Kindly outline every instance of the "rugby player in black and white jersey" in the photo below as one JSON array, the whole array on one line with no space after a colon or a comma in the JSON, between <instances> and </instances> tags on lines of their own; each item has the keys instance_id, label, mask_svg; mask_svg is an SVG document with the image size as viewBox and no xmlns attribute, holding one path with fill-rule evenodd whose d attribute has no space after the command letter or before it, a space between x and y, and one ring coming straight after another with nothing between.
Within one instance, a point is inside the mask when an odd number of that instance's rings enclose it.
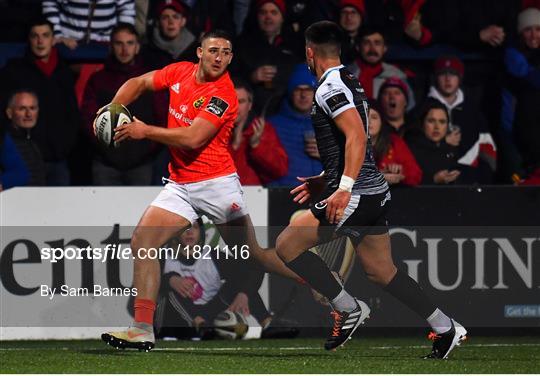
<instances>
[{"instance_id":1,"label":"rugby player in black and white jersey","mask_svg":"<svg viewBox=\"0 0 540 376\"><path fill-rule=\"evenodd\" d=\"M368 107L365 94L357 79L348 72L340 62L341 32L336 23L321 21L310 26L306 31L306 58L311 71L317 76L318 82L311 114L324 172L321 176L301 178L302 184L291 191L297 202L315 201L310 210L297 217L279 236L277 242L277 251L288 267L296 273L331 302L333 309L334 327L325 344L325 349L332 350L345 343L364 320L369 316L370 310L366 303L351 296L334 277L325 263L315 253L305 251L333 237L348 236L354 244L358 256L370 280L378 284L427 321L435 332L431 337L434 341L432 352L426 358L446 358L452 349L464 339L466 334L465 328L439 310L415 281L405 273L396 268L392 259L386 216L390 200L389 188L383 176L376 167L368 135Z\"/></svg>"}]
</instances>

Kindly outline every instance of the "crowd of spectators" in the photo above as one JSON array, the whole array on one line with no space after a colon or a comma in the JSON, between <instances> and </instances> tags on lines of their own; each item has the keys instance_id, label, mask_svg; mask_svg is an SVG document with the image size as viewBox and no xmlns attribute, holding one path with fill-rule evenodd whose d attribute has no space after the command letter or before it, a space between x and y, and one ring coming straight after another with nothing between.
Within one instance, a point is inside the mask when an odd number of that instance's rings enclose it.
<instances>
[{"instance_id":1,"label":"crowd of spectators","mask_svg":"<svg viewBox=\"0 0 540 376\"><path fill-rule=\"evenodd\" d=\"M336 21L343 29L342 62L359 81L370 99L369 127L377 163L391 185L444 184L540 184L540 0L91 0L0 0L0 43L26 43L25 55L10 59L0 70L1 140L1 185L3 189L19 185L155 185L166 172L168 153L165 147L146 141L128 141L113 150L97 144L90 129L96 110L111 100L116 90L129 78L177 61L195 61L199 35L217 27L233 35L235 56L229 70L234 80L240 108L230 146L243 185L295 186L297 176L318 175L322 170L309 115L316 82L304 63L303 30L312 23L323 19ZM168 93L164 91L143 96L129 107L137 117L151 124L166 125ZM108 46L109 54L104 60L65 60L59 50L83 50L88 45Z\"/></svg>"}]
</instances>

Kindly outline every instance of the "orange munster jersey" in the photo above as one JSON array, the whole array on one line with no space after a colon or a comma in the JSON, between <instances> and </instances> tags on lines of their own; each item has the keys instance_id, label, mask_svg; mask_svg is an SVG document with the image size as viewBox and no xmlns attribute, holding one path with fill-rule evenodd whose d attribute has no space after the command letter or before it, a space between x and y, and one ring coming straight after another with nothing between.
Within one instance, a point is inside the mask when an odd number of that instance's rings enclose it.
<instances>
[{"instance_id":1,"label":"orange munster jersey","mask_svg":"<svg viewBox=\"0 0 540 376\"><path fill-rule=\"evenodd\" d=\"M170 96L168 114L168 128L189 127L196 117L201 117L211 122L218 130L217 134L206 144L197 150L190 150L169 146L171 161L169 165L170 179L178 183L188 183L206 180L235 173L236 169L228 148L231 134L237 114L238 101L234 87L227 71L218 80L201 84L196 81L195 74L199 65L188 62L179 62L167 66L155 72L154 77L154 85L155 91L168 88Z\"/></svg>"}]
</instances>

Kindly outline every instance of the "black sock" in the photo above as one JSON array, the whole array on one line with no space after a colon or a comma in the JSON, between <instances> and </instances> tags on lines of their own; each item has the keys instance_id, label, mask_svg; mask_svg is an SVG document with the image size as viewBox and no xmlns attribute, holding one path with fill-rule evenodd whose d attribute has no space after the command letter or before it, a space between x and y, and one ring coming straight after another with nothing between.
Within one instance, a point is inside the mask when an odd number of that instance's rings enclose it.
<instances>
[{"instance_id":1,"label":"black sock","mask_svg":"<svg viewBox=\"0 0 540 376\"><path fill-rule=\"evenodd\" d=\"M437 308L417 282L412 279L409 275L399 270L394 277L384 289L385 290L423 318L427 319Z\"/></svg>"},{"instance_id":2,"label":"black sock","mask_svg":"<svg viewBox=\"0 0 540 376\"><path fill-rule=\"evenodd\" d=\"M342 289L341 286L333 275L328 267L320 257L313 253L308 251L306 251L285 265L296 273L310 285L315 290L330 300L332 300L339 295Z\"/></svg>"}]
</instances>

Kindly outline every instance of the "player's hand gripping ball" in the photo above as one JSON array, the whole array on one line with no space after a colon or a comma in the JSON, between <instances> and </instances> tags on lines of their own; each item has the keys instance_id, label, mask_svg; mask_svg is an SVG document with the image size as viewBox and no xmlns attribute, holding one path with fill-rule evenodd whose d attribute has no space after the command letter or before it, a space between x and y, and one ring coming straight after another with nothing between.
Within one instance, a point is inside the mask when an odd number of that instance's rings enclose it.
<instances>
[{"instance_id":1,"label":"player's hand gripping ball","mask_svg":"<svg viewBox=\"0 0 540 376\"><path fill-rule=\"evenodd\" d=\"M117 147L119 143L114 141L114 130L121 125L133 122L133 118L129 110L121 104L115 103L110 103L100 109L94 122L94 132L99 142L108 147Z\"/></svg>"}]
</instances>

